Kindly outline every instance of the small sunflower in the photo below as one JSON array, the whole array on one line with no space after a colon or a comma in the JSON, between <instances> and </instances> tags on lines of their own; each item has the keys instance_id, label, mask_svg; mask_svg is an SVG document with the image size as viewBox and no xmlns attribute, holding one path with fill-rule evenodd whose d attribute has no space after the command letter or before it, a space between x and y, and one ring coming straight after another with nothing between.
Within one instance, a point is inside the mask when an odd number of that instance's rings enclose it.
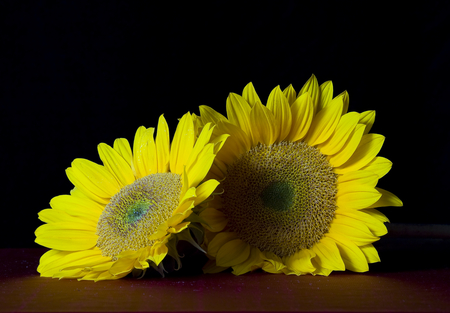
<instances>
[{"instance_id":1,"label":"small sunflower","mask_svg":"<svg viewBox=\"0 0 450 313\"><path fill-rule=\"evenodd\" d=\"M133 271L133 274L143 274L147 268L152 267L162 271L162 261L167 254L180 261L175 247L178 240L186 240L199 247L189 231L191 229L195 236L199 232L195 227L198 217L192 210L209 197L219 183L213 179L202 182L211 166L216 154L220 150L227 135L217 137L211 141L212 127L205 125L199 135L191 115L187 113L181 119L177 127L172 144L170 145L168 124L162 115L159 119L156 140L154 138L154 128L140 127L136 133L132 152L129 142L122 138L115 140L113 148L103 143L99 144L98 149L103 165L99 165L85 159L75 159L66 171L68 178L75 186L70 195L61 195L53 198L50 203L52 208L43 210L39 214L39 219L46 223L36 230L36 243L51 249L41 257L38 271L43 277L66 278L77 278L81 280L107 280L121 278Z\"/></svg>"},{"instance_id":2,"label":"small sunflower","mask_svg":"<svg viewBox=\"0 0 450 313\"><path fill-rule=\"evenodd\" d=\"M377 155L384 141L383 135L369 133L375 118L375 111L347 113L349 100L348 92L344 92L333 98L333 84L328 81L319 86L314 74L297 94L291 84L282 92L278 85L270 94L266 105L262 104L251 82L245 87L242 96L232 93L228 97L226 105L228 118L206 106L200 106L200 116L195 117L198 127L210 122L217 125L212 136L230 135L222 150L217 154L210 176L222 181L223 193L213 201L209 207L200 213L207 230L205 243L210 260L203 270L210 273L232 267L234 274L239 275L258 268L271 273L328 275L334 270L368 271L368 263L379 262L379 256L372 243L388 232L384 224L388 219L375 207L392 206L402 206L402 202L393 194L376 186L379 179L389 171L392 165L390 161Z\"/></svg>"}]
</instances>

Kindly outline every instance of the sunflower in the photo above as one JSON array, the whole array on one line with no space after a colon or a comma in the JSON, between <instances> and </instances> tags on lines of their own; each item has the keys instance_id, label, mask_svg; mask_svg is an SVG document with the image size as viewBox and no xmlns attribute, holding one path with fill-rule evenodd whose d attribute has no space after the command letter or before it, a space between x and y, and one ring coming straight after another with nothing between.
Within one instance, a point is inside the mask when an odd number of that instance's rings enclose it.
<instances>
[{"instance_id":1,"label":"sunflower","mask_svg":"<svg viewBox=\"0 0 450 313\"><path fill-rule=\"evenodd\" d=\"M205 243L210 260L204 268L207 273L218 272L232 266L234 274L238 275L260 268L269 273L328 275L335 270L368 271L368 263L379 262L379 256L372 243L388 232L384 224L388 219L375 207L392 206L402 206L402 202L393 194L376 186L379 179L390 170L392 163L385 158L377 156L384 141L383 135L369 133L375 118L375 111L348 112L349 94L344 92L333 98L333 86L330 80L319 86L314 74L297 94L291 84L283 92L278 85L270 94L266 105L262 104L251 82L245 87L242 96L232 93L228 97L226 105L228 118L206 106L200 106L200 116L195 116L195 123L200 127L208 123L216 124L213 136L230 135L214 162L210 176L220 180L223 191L199 216L205 221L206 234Z\"/></svg>"},{"instance_id":2,"label":"sunflower","mask_svg":"<svg viewBox=\"0 0 450 313\"><path fill-rule=\"evenodd\" d=\"M179 261L176 245L178 240L186 240L199 247L193 238L190 229L196 238L201 227L195 228L198 218L193 210L210 196L219 183L213 179L203 181L227 135L217 137L210 141L213 128L208 124L204 126L199 135L191 116L188 112L180 119L171 146L169 140L169 128L163 116L159 118L156 140L154 138L154 128L146 128L142 126L136 132L132 152L129 142L122 138L115 140L113 148L101 142L97 148L103 165L99 165L85 159L75 159L66 171L68 178L75 186L70 195L61 195L53 198L50 203L52 209L43 209L38 216L45 224L38 227L35 233L37 243L51 249L41 257L38 271L43 277L66 278L77 278L81 280L108 280L121 278L132 272L142 275L149 266L163 271L162 261L168 254Z\"/></svg>"}]
</instances>

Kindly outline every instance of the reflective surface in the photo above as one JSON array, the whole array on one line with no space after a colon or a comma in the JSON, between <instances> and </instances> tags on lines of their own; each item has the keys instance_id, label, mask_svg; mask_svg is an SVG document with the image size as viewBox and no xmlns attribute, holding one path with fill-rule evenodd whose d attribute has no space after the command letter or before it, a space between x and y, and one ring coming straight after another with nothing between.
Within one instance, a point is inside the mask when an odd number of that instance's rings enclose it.
<instances>
[{"instance_id":1,"label":"reflective surface","mask_svg":"<svg viewBox=\"0 0 450 313\"><path fill-rule=\"evenodd\" d=\"M394 253L388 253L392 240L385 240L387 246L379 246L380 255L390 262L372 265L369 273L333 272L329 277L315 276L293 276L275 275L257 272L236 276L230 273L225 273L202 275L197 269L192 272L171 273L164 278L153 276L140 279L126 278L115 281L95 282L71 280L61 280L39 277L36 269L40 257L46 249L0 249L1 262L0 267L0 311L176 311L250 311L254 312L267 311L367 311L371 312L388 311L424 311L433 312L450 310L450 269L440 263L434 268L417 264L417 269L407 267L403 270L397 269L393 257L400 257ZM397 251L407 257L407 245L399 245ZM441 256L428 254L424 257L430 258ZM394 265L393 270L389 270L389 265Z\"/></svg>"}]
</instances>

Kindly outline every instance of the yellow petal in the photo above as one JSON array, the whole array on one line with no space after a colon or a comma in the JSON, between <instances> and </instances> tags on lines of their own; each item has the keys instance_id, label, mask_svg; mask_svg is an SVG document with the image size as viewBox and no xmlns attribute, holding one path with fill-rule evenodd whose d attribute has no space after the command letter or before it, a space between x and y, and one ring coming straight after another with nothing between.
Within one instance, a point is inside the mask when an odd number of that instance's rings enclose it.
<instances>
[{"instance_id":1,"label":"yellow petal","mask_svg":"<svg viewBox=\"0 0 450 313\"><path fill-rule=\"evenodd\" d=\"M158 266L160 262L164 259L168 252L168 249L164 242L160 242L153 245L150 252L149 259L151 260Z\"/></svg>"},{"instance_id":2,"label":"yellow petal","mask_svg":"<svg viewBox=\"0 0 450 313\"><path fill-rule=\"evenodd\" d=\"M219 250L216 257L216 262L218 266L227 267L237 265L245 261L249 257L250 251L250 246L246 243L240 239L234 239L224 244Z\"/></svg>"},{"instance_id":3,"label":"yellow petal","mask_svg":"<svg viewBox=\"0 0 450 313\"><path fill-rule=\"evenodd\" d=\"M158 240L162 238L167 235L167 230L169 227L167 222L165 222L160 224L155 232L148 237L149 240ZM173 225L177 225L179 223L177 222L175 223L173 223ZM180 221L184 219L185 218L181 218ZM181 215L180 213L179 215Z\"/></svg>"},{"instance_id":4,"label":"yellow petal","mask_svg":"<svg viewBox=\"0 0 450 313\"><path fill-rule=\"evenodd\" d=\"M283 93L286 98L287 99L290 106L294 103L297 97L296 91L295 90L292 85L291 83L288 87L283 90Z\"/></svg>"},{"instance_id":5,"label":"yellow petal","mask_svg":"<svg viewBox=\"0 0 450 313\"><path fill-rule=\"evenodd\" d=\"M316 275L328 276L330 275L332 271L331 269L323 268L318 268L311 274ZM313 259L312 262L314 266L318 267L319 266L316 262L315 264L315 259Z\"/></svg>"},{"instance_id":6,"label":"yellow petal","mask_svg":"<svg viewBox=\"0 0 450 313\"><path fill-rule=\"evenodd\" d=\"M74 171L73 167L66 169L66 174L69 179L75 186L75 188L70 192L72 196L76 196L78 198L85 198L104 206L109 203L110 199L110 197L105 198L101 197L94 193L89 190L89 187L84 186L82 184L83 179L79 179L75 173L74 175ZM87 183L88 186L91 184Z\"/></svg>"},{"instance_id":7,"label":"yellow petal","mask_svg":"<svg viewBox=\"0 0 450 313\"><path fill-rule=\"evenodd\" d=\"M198 162L198 158L200 153L204 150L205 146L209 144L211 136L213 132L213 128L211 128L211 123L206 123L208 124L205 124L200 134L197 139L196 138L195 144L191 152L186 164L187 171ZM211 148L215 145L211 144Z\"/></svg>"},{"instance_id":8,"label":"yellow petal","mask_svg":"<svg viewBox=\"0 0 450 313\"><path fill-rule=\"evenodd\" d=\"M152 247L151 246L147 246L141 249L137 252L141 252L140 253L134 264L134 267L142 270L147 268L150 266L148 262L148 256L151 252Z\"/></svg>"},{"instance_id":9,"label":"yellow petal","mask_svg":"<svg viewBox=\"0 0 450 313\"><path fill-rule=\"evenodd\" d=\"M330 103L333 98L333 85L331 81L326 81L320 85L320 95L319 100L318 111L319 111L323 108L324 108Z\"/></svg>"},{"instance_id":10,"label":"yellow petal","mask_svg":"<svg viewBox=\"0 0 450 313\"><path fill-rule=\"evenodd\" d=\"M88 219L81 217L75 217L63 211L55 209L43 209L45 210L41 210L38 214L40 220L46 223L50 223L71 222L82 224L86 224L88 226L96 228L97 224L97 220Z\"/></svg>"},{"instance_id":11,"label":"yellow petal","mask_svg":"<svg viewBox=\"0 0 450 313\"><path fill-rule=\"evenodd\" d=\"M282 92L279 86L273 89L268 98L267 104L267 108L273 113L279 132L278 139L276 140L280 141L284 140L290 132L292 123L292 119L291 110L288 101Z\"/></svg>"},{"instance_id":12,"label":"yellow petal","mask_svg":"<svg viewBox=\"0 0 450 313\"><path fill-rule=\"evenodd\" d=\"M72 278L77 278L78 281L88 280L89 281L96 281L98 277L102 274L102 272L94 271L96 272L90 271L83 271L84 274L85 272L84 276L80 277L78 276ZM60 274L61 274L67 271L62 271L64 272L60 272Z\"/></svg>"},{"instance_id":13,"label":"yellow petal","mask_svg":"<svg viewBox=\"0 0 450 313\"><path fill-rule=\"evenodd\" d=\"M384 136L377 134L368 134L364 135L358 147L355 151L350 159L344 164L341 166L347 171L354 171L359 169L365 166L374 159L380 150L384 142L385 138Z\"/></svg>"},{"instance_id":14,"label":"yellow petal","mask_svg":"<svg viewBox=\"0 0 450 313\"><path fill-rule=\"evenodd\" d=\"M403 206L403 202L396 196L392 193L386 190L377 187L376 190L381 193L381 196L378 201L368 207L368 208L385 207L392 206L396 207L400 207Z\"/></svg>"},{"instance_id":15,"label":"yellow petal","mask_svg":"<svg viewBox=\"0 0 450 313\"><path fill-rule=\"evenodd\" d=\"M311 259L317 255L311 250L309 249L303 249L288 257L286 259L286 264L288 268L292 270L298 275L315 272L316 268L311 264Z\"/></svg>"},{"instance_id":16,"label":"yellow petal","mask_svg":"<svg viewBox=\"0 0 450 313\"><path fill-rule=\"evenodd\" d=\"M342 188L347 189L357 185L367 185L371 187L375 187L378 181L378 175L370 171L364 170L358 170L360 171L350 172L338 176L338 189Z\"/></svg>"},{"instance_id":17,"label":"yellow petal","mask_svg":"<svg viewBox=\"0 0 450 313\"><path fill-rule=\"evenodd\" d=\"M186 168L187 167L183 166L183 172L181 176L182 185L182 189L180 195L180 199L184 198L186 193L191 187L190 183L189 185L188 175L186 172Z\"/></svg>"},{"instance_id":18,"label":"yellow petal","mask_svg":"<svg viewBox=\"0 0 450 313\"><path fill-rule=\"evenodd\" d=\"M209 180L204 182L197 187L196 192L196 197L194 205L196 206L204 201L212 194L219 184L220 183L216 180L212 179Z\"/></svg>"},{"instance_id":19,"label":"yellow petal","mask_svg":"<svg viewBox=\"0 0 450 313\"><path fill-rule=\"evenodd\" d=\"M265 271L271 273L282 273L282 272L286 267L286 266L281 258L272 252L264 251L266 252L262 252L264 261L262 269Z\"/></svg>"},{"instance_id":20,"label":"yellow petal","mask_svg":"<svg viewBox=\"0 0 450 313\"><path fill-rule=\"evenodd\" d=\"M70 181L85 194L90 197L92 195L97 196L97 198L109 199L120 190L120 185L114 177L105 167L85 159L75 159L72 163L72 171L66 171Z\"/></svg>"},{"instance_id":21,"label":"yellow petal","mask_svg":"<svg viewBox=\"0 0 450 313\"><path fill-rule=\"evenodd\" d=\"M102 256L100 249L93 249L71 253L66 256L62 259L58 260L60 262L54 262L53 266L57 266L58 268L66 270L70 270L78 268L84 268L90 270L101 270L108 267L112 265L111 258L109 257Z\"/></svg>"},{"instance_id":22,"label":"yellow petal","mask_svg":"<svg viewBox=\"0 0 450 313\"><path fill-rule=\"evenodd\" d=\"M238 147L240 148L239 144L235 141L234 142L230 135L231 140L227 141L228 145L217 154L214 162L211 169L210 174L216 175L207 178L222 179L227 171L227 164L233 163L239 156L231 149Z\"/></svg>"},{"instance_id":23,"label":"yellow petal","mask_svg":"<svg viewBox=\"0 0 450 313\"><path fill-rule=\"evenodd\" d=\"M236 158L245 152L249 150L251 146L252 140L243 130L235 125L228 122L219 122L218 127L221 133L229 134L230 135L227 139L224 145L225 148L220 150L219 154L224 153L230 153L233 157L231 158Z\"/></svg>"},{"instance_id":24,"label":"yellow petal","mask_svg":"<svg viewBox=\"0 0 450 313\"><path fill-rule=\"evenodd\" d=\"M239 95L234 93L230 93L227 99L226 104L227 115L230 122L235 125L242 129L251 139L252 137L250 119L250 113L251 107L244 98Z\"/></svg>"},{"instance_id":25,"label":"yellow petal","mask_svg":"<svg viewBox=\"0 0 450 313\"><path fill-rule=\"evenodd\" d=\"M230 135L228 134L222 134L212 139L211 142L212 143L214 144L214 152L213 152L216 156L221 149Z\"/></svg>"},{"instance_id":26,"label":"yellow petal","mask_svg":"<svg viewBox=\"0 0 450 313\"><path fill-rule=\"evenodd\" d=\"M331 234L338 233L344 236L349 240L360 246L372 243L380 239L378 237L373 235L365 224L359 220L354 218L350 218L346 216L336 214L329 232Z\"/></svg>"},{"instance_id":27,"label":"yellow petal","mask_svg":"<svg viewBox=\"0 0 450 313\"><path fill-rule=\"evenodd\" d=\"M248 259L243 262L237 265L233 265L233 271L232 273L236 275L241 275L261 267L264 262L261 251L258 248L254 247L250 247L250 253Z\"/></svg>"},{"instance_id":28,"label":"yellow petal","mask_svg":"<svg viewBox=\"0 0 450 313\"><path fill-rule=\"evenodd\" d=\"M156 139L156 147L157 169L157 173L164 173L168 172L169 168L170 156L170 145L169 130L168 125L163 115L159 117L158 123Z\"/></svg>"},{"instance_id":29,"label":"yellow petal","mask_svg":"<svg viewBox=\"0 0 450 313\"><path fill-rule=\"evenodd\" d=\"M188 202L193 204L196 199L197 191L196 187L190 187L190 188L185 191L187 192L184 192L180 193L180 197L178 205L179 208ZM176 210L172 211L174 212L178 211Z\"/></svg>"},{"instance_id":30,"label":"yellow petal","mask_svg":"<svg viewBox=\"0 0 450 313\"><path fill-rule=\"evenodd\" d=\"M199 108L200 114L205 124L207 123L211 123L214 125L218 124L219 121L227 121L226 117L221 114L210 107L205 105L200 105Z\"/></svg>"},{"instance_id":31,"label":"yellow petal","mask_svg":"<svg viewBox=\"0 0 450 313\"><path fill-rule=\"evenodd\" d=\"M386 234L387 233L387 229L383 222L369 214L361 211L351 210L339 209L334 213L337 215L341 215L363 222L375 236L382 236Z\"/></svg>"},{"instance_id":32,"label":"yellow petal","mask_svg":"<svg viewBox=\"0 0 450 313\"><path fill-rule=\"evenodd\" d=\"M94 280L95 282L105 280L114 280L122 278L129 274L129 273L126 272L118 275L113 275L108 272L103 272L95 279Z\"/></svg>"},{"instance_id":33,"label":"yellow petal","mask_svg":"<svg viewBox=\"0 0 450 313\"><path fill-rule=\"evenodd\" d=\"M314 146L322 143L326 141L333 133L340 120L342 112L342 107L343 103L341 98L334 98L328 106L319 111L314 117L308 134L305 139L305 140L309 145Z\"/></svg>"},{"instance_id":34,"label":"yellow petal","mask_svg":"<svg viewBox=\"0 0 450 313\"><path fill-rule=\"evenodd\" d=\"M213 152L213 144L210 144L209 147L205 147L205 151L199 155L198 160L187 173L189 178L189 184L192 186L196 186L200 184L200 183L205 177L209 171L213 163L215 156L212 152Z\"/></svg>"},{"instance_id":35,"label":"yellow petal","mask_svg":"<svg viewBox=\"0 0 450 313\"><path fill-rule=\"evenodd\" d=\"M291 131L285 140L292 141L297 141L302 139L305 137L309 130L312 122L314 110L312 101L310 96L307 92L297 98L291 106L292 118L292 122Z\"/></svg>"},{"instance_id":36,"label":"yellow petal","mask_svg":"<svg viewBox=\"0 0 450 313\"><path fill-rule=\"evenodd\" d=\"M73 216L81 217L92 220L97 222L105 206L95 202L88 198L81 198L73 196L67 195L60 195L52 198L50 202L50 206L54 209L64 211L69 214Z\"/></svg>"},{"instance_id":37,"label":"yellow petal","mask_svg":"<svg viewBox=\"0 0 450 313\"><path fill-rule=\"evenodd\" d=\"M196 113L192 113L192 117L194 125L197 129L201 129L201 127L205 124L204 119L199 115L194 114Z\"/></svg>"},{"instance_id":38,"label":"yellow petal","mask_svg":"<svg viewBox=\"0 0 450 313\"><path fill-rule=\"evenodd\" d=\"M285 272L286 270L286 266L282 265L284 266L280 269L272 262L268 261L264 261L264 262L261 268L262 268L263 271L274 274L280 274ZM287 272L286 275L292 274L291 273L291 272Z\"/></svg>"},{"instance_id":39,"label":"yellow petal","mask_svg":"<svg viewBox=\"0 0 450 313\"><path fill-rule=\"evenodd\" d=\"M211 241L208 246L208 254L212 256L212 257L216 257L218 252L222 247L225 244L237 238L237 234L234 232L221 232L216 235Z\"/></svg>"},{"instance_id":40,"label":"yellow petal","mask_svg":"<svg viewBox=\"0 0 450 313\"><path fill-rule=\"evenodd\" d=\"M336 204L338 208L349 209L354 209L356 210L366 208L377 202L377 200L381 197L381 193L374 188L369 186L363 185L355 186L351 190L346 191L348 192L342 194L336 198Z\"/></svg>"},{"instance_id":41,"label":"yellow petal","mask_svg":"<svg viewBox=\"0 0 450 313\"><path fill-rule=\"evenodd\" d=\"M352 133L349 137L340 151L335 154L328 157L330 163L335 169L345 163L353 154L357 148L362 138L364 131L365 125L359 124L355 127Z\"/></svg>"},{"instance_id":42,"label":"yellow petal","mask_svg":"<svg viewBox=\"0 0 450 313\"><path fill-rule=\"evenodd\" d=\"M318 84L317 80L314 74L312 74L312 75L309 79L304 85L298 94L297 97L299 97L305 93L308 92L312 100L313 106L313 115L315 115L318 110L319 101L320 93L320 88Z\"/></svg>"},{"instance_id":43,"label":"yellow petal","mask_svg":"<svg viewBox=\"0 0 450 313\"><path fill-rule=\"evenodd\" d=\"M215 159L215 161L212 166L209 173L207 178L215 179L219 180L224 178L225 176L227 171L226 166L225 164L232 164L230 163L226 163L220 158L217 156ZM226 155L222 155L223 158Z\"/></svg>"},{"instance_id":44,"label":"yellow petal","mask_svg":"<svg viewBox=\"0 0 450 313\"><path fill-rule=\"evenodd\" d=\"M261 103L259 96L258 96L252 83L253 82L249 82L245 87L243 91L242 97L245 99L250 106L254 106L257 102Z\"/></svg>"},{"instance_id":45,"label":"yellow petal","mask_svg":"<svg viewBox=\"0 0 450 313\"><path fill-rule=\"evenodd\" d=\"M97 265L95 265L91 266L92 271L97 271L99 272L108 271L111 266L113 265L114 261L110 261L112 260L108 257L104 257L102 255L102 258L104 258L104 263L100 263ZM99 249L99 253L101 256L101 252Z\"/></svg>"},{"instance_id":46,"label":"yellow petal","mask_svg":"<svg viewBox=\"0 0 450 313\"><path fill-rule=\"evenodd\" d=\"M377 195L378 194L374 188L378 180L378 176L371 172L365 171L359 171L355 172L350 172L338 177L338 191L336 195L336 198L344 197L347 194L362 192L367 192L367 195L358 195L362 198L366 196L372 198L371 194ZM354 197L351 194L350 197Z\"/></svg>"},{"instance_id":47,"label":"yellow petal","mask_svg":"<svg viewBox=\"0 0 450 313\"><path fill-rule=\"evenodd\" d=\"M87 199L92 202L94 202L101 206L103 211L103 209L105 205L103 203L99 202L98 203L94 201L86 195L79 189L75 187L68 193L70 193L70 197L71 196L82 199ZM109 203L109 199L102 199L108 202L105 203ZM68 171L73 169L71 168L69 168L65 170Z\"/></svg>"},{"instance_id":48,"label":"yellow petal","mask_svg":"<svg viewBox=\"0 0 450 313\"><path fill-rule=\"evenodd\" d=\"M342 148L347 141L349 137L352 133L358 123L359 117L359 113L352 112L342 116L334 132L329 139L324 142L316 147L320 149L321 153L328 155L332 155L338 153Z\"/></svg>"},{"instance_id":49,"label":"yellow petal","mask_svg":"<svg viewBox=\"0 0 450 313\"><path fill-rule=\"evenodd\" d=\"M116 152L123 157L123 158L128 164L131 168L132 160L132 153L130 145L127 139L121 138L115 140L113 147Z\"/></svg>"},{"instance_id":50,"label":"yellow petal","mask_svg":"<svg viewBox=\"0 0 450 313\"><path fill-rule=\"evenodd\" d=\"M54 278L65 279L74 279L82 277L89 272L84 269L76 268L78 269L67 270L63 270L54 274L52 277Z\"/></svg>"},{"instance_id":51,"label":"yellow petal","mask_svg":"<svg viewBox=\"0 0 450 313\"><path fill-rule=\"evenodd\" d=\"M272 112L265 106L258 102L253 107L250 113L250 117L252 129L253 136L255 143L262 143L266 145L272 145L278 137L279 130L276 123L275 118Z\"/></svg>"},{"instance_id":52,"label":"yellow petal","mask_svg":"<svg viewBox=\"0 0 450 313\"><path fill-rule=\"evenodd\" d=\"M187 112L180 120L175 133L172 143L170 154L170 171L177 174L182 175L184 166L186 164L189 157L193 148L195 140L195 133L193 121L191 115Z\"/></svg>"},{"instance_id":53,"label":"yellow petal","mask_svg":"<svg viewBox=\"0 0 450 313\"><path fill-rule=\"evenodd\" d=\"M186 164L186 172L189 177L189 182L191 186L197 186L204 178L208 172L210 168L215 157L214 153L215 144L209 142L213 129L210 129L211 124L207 123L203 128L199 136L189 157Z\"/></svg>"},{"instance_id":54,"label":"yellow petal","mask_svg":"<svg viewBox=\"0 0 450 313\"><path fill-rule=\"evenodd\" d=\"M178 206L178 208L172 212L172 217L167 220L168 225L170 226L175 225L181 222L184 218L188 217L190 213L187 211L191 211L194 206L194 202L193 200L191 201L187 201L183 204Z\"/></svg>"},{"instance_id":55,"label":"yellow petal","mask_svg":"<svg viewBox=\"0 0 450 313\"><path fill-rule=\"evenodd\" d=\"M349 95L347 91L345 91L343 92L336 97L342 97L343 101L343 111L342 113L343 115L347 113L348 112L349 102Z\"/></svg>"},{"instance_id":56,"label":"yellow petal","mask_svg":"<svg viewBox=\"0 0 450 313\"><path fill-rule=\"evenodd\" d=\"M377 251L372 244L367 244L369 245L361 246L359 247L365 256L368 263L375 263L380 262L380 259Z\"/></svg>"},{"instance_id":57,"label":"yellow petal","mask_svg":"<svg viewBox=\"0 0 450 313\"><path fill-rule=\"evenodd\" d=\"M52 277L53 273L59 271L59 269L57 266L53 266L54 262L59 260L61 259L70 253L74 253L73 252L65 251L53 250L53 249L44 253L39 260L39 265L37 269L37 271L42 275L40 276L48 277Z\"/></svg>"},{"instance_id":58,"label":"yellow petal","mask_svg":"<svg viewBox=\"0 0 450 313\"><path fill-rule=\"evenodd\" d=\"M60 222L60 223L40 225L35 232L36 237L35 242L43 246L53 249L64 251L74 251L90 249L95 246L97 241L96 228L83 224L71 222Z\"/></svg>"},{"instance_id":59,"label":"yellow petal","mask_svg":"<svg viewBox=\"0 0 450 313\"><path fill-rule=\"evenodd\" d=\"M178 233L184 230L189 226L190 222L186 222L170 227L167 231L170 233Z\"/></svg>"},{"instance_id":60,"label":"yellow petal","mask_svg":"<svg viewBox=\"0 0 450 313\"><path fill-rule=\"evenodd\" d=\"M375 111L371 110L373 111L366 111L361 113L359 123L362 124L366 125L365 132L364 134L368 134L372 127L374 123L375 119Z\"/></svg>"},{"instance_id":61,"label":"yellow petal","mask_svg":"<svg viewBox=\"0 0 450 313\"><path fill-rule=\"evenodd\" d=\"M357 272L365 272L369 270L369 269L365 255L362 253L361 249L352 242L341 235L336 233L329 233L324 236L332 238L336 243L341 255L345 265L347 269Z\"/></svg>"},{"instance_id":62,"label":"yellow petal","mask_svg":"<svg viewBox=\"0 0 450 313\"><path fill-rule=\"evenodd\" d=\"M383 157L375 157L374 159L365 166L360 169L361 171L364 170L370 171L374 173L379 177L377 178L381 178L389 172L392 167L392 162L389 160Z\"/></svg>"},{"instance_id":63,"label":"yellow petal","mask_svg":"<svg viewBox=\"0 0 450 313\"><path fill-rule=\"evenodd\" d=\"M360 169L365 166L374 159L381 149L385 139L385 137L381 135L375 134L368 134L363 136L357 148L353 154L348 161L339 167L335 172L341 174L351 171L355 171Z\"/></svg>"},{"instance_id":64,"label":"yellow petal","mask_svg":"<svg viewBox=\"0 0 450 313\"><path fill-rule=\"evenodd\" d=\"M220 211L214 208L207 208L198 215L207 223L204 227L211 231L216 232L222 231L225 227L228 221L225 215Z\"/></svg>"},{"instance_id":65,"label":"yellow petal","mask_svg":"<svg viewBox=\"0 0 450 313\"><path fill-rule=\"evenodd\" d=\"M69 254L74 252L54 250L53 249L46 252L41 256L37 270L41 275L43 277L52 277L54 273L58 272L61 269L57 266L59 265L54 265L56 260L56 262Z\"/></svg>"},{"instance_id":66,"label":"yellow petal","mask_svg":"<svg viewBox=\"0 0 450 313\"><path fill-rule=\"evenodd\" d=\"M147 248L143 248L137 251L135 251L129 250L123 251L116 257L119 259L123 259L121 260L128 259L135 259L139 258L142 253L143 250Z\"/></svg>"},{"instance_id":67,"label":"yellow petal","mask_svg":"<svg viewBox=\"0 0 450 313\"><path fill-rule=\"evenodd\" d=\"M360 210L360 211L370 215L380 221L384 223L386 222L390 222L389 220L384 214L377 210L373 208L368 208L370 209L364 209Z\"/></svg>"},{"instance_id":68,"label":"yellow petal","mask_svg":"<svg viewBox=\"0 0 450 313\"><path fill-rule=\"evenodd\" d=\"M336 245L335 241L327 237L323 237L319 242L312 246L312 251L317 255L314 259L317 264L321 267L332 270L337 270L341 271L345 270L345 266L340 254L339 250Z\"/></svg>"},{"instance_id":69,"label":"yellow petal","mask_svg":"<svg viewBox=\"0 0 450 313\"><path fill-rule=\"evenodd\" d=\"M129 273L133 270L135 261L137 261L133 258L124 258L118 260L113 264L109 270L109 273L112 275L128 274Z\"/></svg>"},{"instance_id":70,"label":"yellow petal","mask_svg":"<svg viewBox=\"0 0 450 313\"><path fill-rule=\"evenodd\" d=\"M147 175L153 174L158 172L157 156L156 145L154 138L154 128L151 128L152 131L149 133L152 135L149 135L147 145L147 151L145 163L147 171Z\"/></svg>"},{"instance_id":71,"label":"yellow petal","mask_svg":"<svg viewBox=\"0 0 450 313\"><path fill-rule=\"evenodd\" d=\"M153 128L149 128L148 130L147 128L145 139L147 143L145 154L143 154L144 158L144 162L146 171L146 175L157 173L157 159L156 146L154 138L154 133L155 129Z\"/></svg>"},{"instance_id":72,"label":"yellow petal","mask_svg":"<svg viewBox=\"0 0 450 313\"><path fill-rule=\"evenodd\" d=\"M178 205L180 206L187 202L188 201L193 202L191 201L196 199L194 199L196 196L196 187L191 187L185 192L180 194L180 198L179 203Z\"/></svg>"},{"instance_id":73,"label":"yellow petal","mask_svg":"<svg viewBox=\"0 0 450 313\"><path fill-rule=\"evenodd\" d=\"M114 176L119 183L121 187L131 184L135 181L135 177L131 168L127 161L115 150L109 146L101 142L98 146L98 151L101 159L104 165Z\"/></svg>"},{"instance_id":74,"label":"yellow petal","mask_svg":"<svg viewBox=\"0 0 450 313\"><path fill-rule=\"evenodd\" d=\"M138 129L135 135L133 146L133 151L132 168L134 171L136 178L141 178L156 172L156 166L155 145L153 137L154 132L154 128L147 129L141 125Z\"/></svg>"},{"instance_id":75,"label":"yellow petal","mask_svg":"<svg viewBox=\"0 0 450 313\"><path fill-rule=\"evenodd\" d=\"M187 192L182 192L180 193L180 197L177 209L173 211L173 214L180 213L184 213L185 211L186 210L180 211L183 206L186 209L188 205L192 204L193 206L196 196L196 187L190 187L190 188L185 191Z\"/></svg>"}]
</instances>

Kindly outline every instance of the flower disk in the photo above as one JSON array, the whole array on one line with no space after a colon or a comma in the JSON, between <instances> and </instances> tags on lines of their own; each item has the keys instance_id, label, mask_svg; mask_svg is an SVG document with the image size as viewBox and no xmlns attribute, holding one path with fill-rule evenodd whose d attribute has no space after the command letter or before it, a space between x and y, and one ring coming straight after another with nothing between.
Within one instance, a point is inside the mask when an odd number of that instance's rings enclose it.
<instances>
[{"instance_id":1,"label":"flower disk","mask_svg":"<svg viewBox=\"0 0 450 313\"><path fill-rule=\"evenodd\" d=\"M149 239L151 235L157 231L157 226L169 219L172 213L178 205L178 201L182 186L181 181L181 176L173 173L156 173L137 180L133 183L122 188L118 193L114 195L106 206L99 220L97 227L97 234L99 237L97 241L97 245L102 251L102 255L111 257L114 261L119 253L123 251L132 250L136 251L147 246L151 246L156 241Z\"/></svg>"},{"instance_id":2,"label":"flower disk","mask_svg":"<svg viewBox=\"0 0 450 313\"><path fill-rule=\"evenodd\" d=\"M321 239L324 233L328 232L328 228L333 218L336 207L335 195L337 191L337 177L325 156L316 149L302 142L292 143L283 142L267 146L263 144L257 145L243 155L228 168L228 174L223 183L224 193L222 197L224 205L222 210L229 220L231 230L237 233L239 238L263 251L270 251L281 257L292 255L300 249L310 248Z\"/></svg>"}]
</instances>

